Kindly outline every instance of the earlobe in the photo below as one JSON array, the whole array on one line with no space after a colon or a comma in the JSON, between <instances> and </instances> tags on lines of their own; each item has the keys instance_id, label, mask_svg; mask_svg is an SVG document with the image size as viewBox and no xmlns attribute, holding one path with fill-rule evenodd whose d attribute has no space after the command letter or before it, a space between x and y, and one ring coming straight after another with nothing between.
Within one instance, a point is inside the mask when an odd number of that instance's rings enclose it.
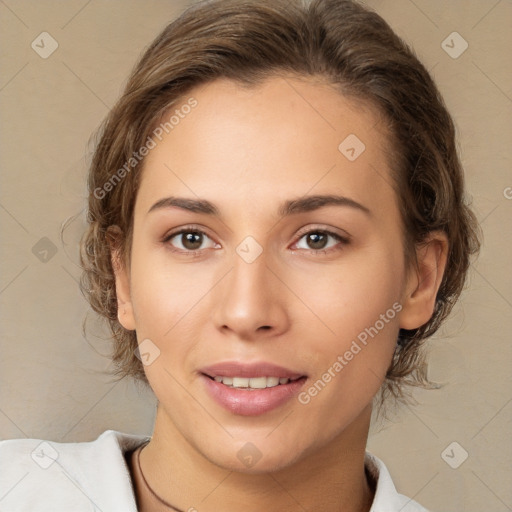
<instances>
[{"instance_id":1,"label":"earlobe","mask_svg":"<svg viewBox=\"0 0 512 512\"><path fill-rule=\"evenodd\" d=\"M400 317L400 328L408 330L419 328L430 320L434 311L438 291L441 284L446 266L448 251L448 240L446 234L441 231L436 231L429 234L425 241L418 245L416 249L416 262L409 271L402 302L403 308Z\"/></svg>"},{"instance_id":2,"label":"earlobe","mask_svg":"<svg viewBox=\"0 0 512 512\"><path fill-rule=\"evenodd\" d=\"M111 256L111 262L115 277L115 283L117 303L117 315L120 323L126 330L135 330L135 322L131 298L130 287L129 270L128 270L122 254L120 239L120 231L112 229L109 233L109 240Z\"/></svg>"}]
</instances>

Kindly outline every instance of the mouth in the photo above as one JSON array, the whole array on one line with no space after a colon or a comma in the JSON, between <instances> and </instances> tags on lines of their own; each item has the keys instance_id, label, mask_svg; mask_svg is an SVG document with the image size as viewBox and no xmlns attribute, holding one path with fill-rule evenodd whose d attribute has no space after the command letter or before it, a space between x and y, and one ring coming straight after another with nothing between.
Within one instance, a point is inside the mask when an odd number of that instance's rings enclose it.
<instances>
[{"instance_id":1,"label":"mouth","mask_svg":"<svg viewBox=\"0 0 512 512\"><path fill-rule=\"evenodd\" d=\"M241 363L237 361L229 361L201 369L200 374L205 384L206 390L210 397L219 405L233 414L245 416L254 416L266 413L290 401L293 396L297 395L308 378L305 374L269 363Z\"/></svg>"}]
</instances>

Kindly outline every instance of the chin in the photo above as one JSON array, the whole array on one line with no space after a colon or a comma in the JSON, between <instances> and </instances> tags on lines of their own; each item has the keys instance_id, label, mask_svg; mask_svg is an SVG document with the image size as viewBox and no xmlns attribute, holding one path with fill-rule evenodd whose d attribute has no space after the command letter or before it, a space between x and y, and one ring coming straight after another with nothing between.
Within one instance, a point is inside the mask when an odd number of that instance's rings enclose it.
<instances>
[{"instance_id":1,"label":"chin","mask_svg":"<svg viewBox=\"0 0 512 512\"><path fill-rule=\"evenodd\" d=\"M222 468L227 470L250 475L259 475L277 472L281 471L294 464L299 457L296 453L292 454L277 454L262 454L260 459L255 458L253 461L247 461L241 460L237 457L228 459L223 458L221 461L212 461Z\"/></svg>"},{"instance_id":2,"label":"chin","mask_svg":"<svg viewBox=\"0 0 512 512\"><path fill-rule=\"evenodd\" d=\"M219 443L216 450L208 449L202 453L214 464L226 470L255 475L276 472L283 470L297 462L308 450L301 446L301 439L283 438L277 437L272 439L247 435L244 440L238 439L226 440L226 443Z\"/></svg>"}]
</instances>

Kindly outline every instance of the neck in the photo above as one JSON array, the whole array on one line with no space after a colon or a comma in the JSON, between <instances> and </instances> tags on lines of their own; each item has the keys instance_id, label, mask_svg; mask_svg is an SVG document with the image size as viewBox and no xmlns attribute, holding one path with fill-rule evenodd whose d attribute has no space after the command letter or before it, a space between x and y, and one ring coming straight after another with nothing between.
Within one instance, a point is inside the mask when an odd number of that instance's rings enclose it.
<instances>
[{"instance_id":1,"label":"neck","mask_svg":"<svg viewBox=\"0 0 512 512\"><path fill-rule=\"evenodd\" d=\"M275 471L257 474L242 473L223 468L210 461L189 444L168 418L164 411L159 407L152 439L142 452L140 459L142 470L149 484L158 496L178 509L186 511L196 509L206 512L222 510L228 512L239 510L242 502L246 512L254 512L264 510L322 510L326 512L366 512L370 509L374 492L367 480L364 469L365 450L372 407L367 408L349 427L327 444L286 467Z\"/></svg>"}]
</instances>

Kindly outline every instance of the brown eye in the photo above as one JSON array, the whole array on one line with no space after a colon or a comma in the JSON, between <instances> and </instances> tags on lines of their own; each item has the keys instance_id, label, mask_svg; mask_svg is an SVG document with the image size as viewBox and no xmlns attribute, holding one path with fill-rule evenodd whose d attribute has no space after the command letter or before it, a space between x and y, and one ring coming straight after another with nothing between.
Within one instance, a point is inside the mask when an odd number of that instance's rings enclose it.
<instances>
[{"instance_id":1,"label":"brown eye","mask_svg":"<svg viewBox=\"0 0 512 512\"><path fill-rule=\"evenodd\" d=\"M306 242L311 249L324 249L328 242L328 235L323 233L318 232L314 232L306 235Z\"/></svg>"},{"instance_id":2,"label":"brown eye","mask_svg":"<svg viewBox=\"0 0 512 512\"><path fill-rule=\"evenodd\" d=\"M313 230L306 233L300 237L299 241L295 244L295 248L313 251L324 251L338 248L335 246L342 246L348 244L349 240L344 238L341 236L328 231L318 230Z\"/></svg>"},{"instance_id":3,"label":"brown eye","mask_svg":"<svg viewBox=\"0 0 512 512\"><path fill-rule=\"evenodd\" d=\"M164 241L177 250L183 252L191 252L211 248L215 248L216 244L203 232L194 230L183 230L167 237Z\"/></svg>"},{"instance_id":4,"label":"brown eye","mask_svg":"<svg viewBox=\"0 0 512 512\"><path fill-rule=\"evenodd\" d=\"M195 233L185 233L181 234L181 241L184 248L190 250L196 250L200 248L203 242L203 235L199 233L193 232Z\"/></svg>"}]
</instances>

